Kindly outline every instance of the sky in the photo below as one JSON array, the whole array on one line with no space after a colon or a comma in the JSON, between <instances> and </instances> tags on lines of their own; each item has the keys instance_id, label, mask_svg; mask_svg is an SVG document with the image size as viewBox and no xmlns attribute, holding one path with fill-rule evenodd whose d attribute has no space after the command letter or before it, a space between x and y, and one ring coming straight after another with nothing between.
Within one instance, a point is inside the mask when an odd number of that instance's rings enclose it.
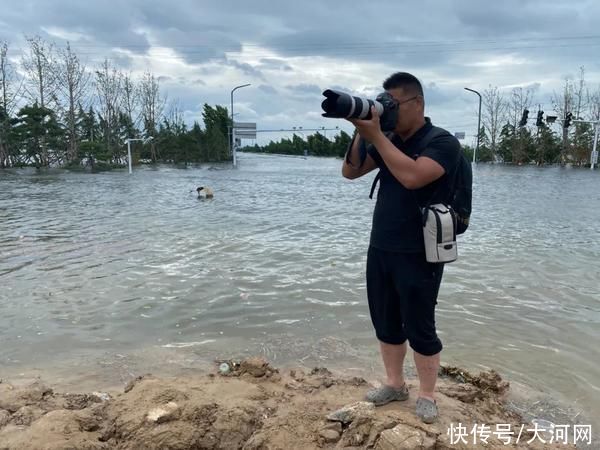
<instances>
[{"instance_id":1,"label":"sky","mask_svg":"<svg viewBox=\"0 0 600 450\"><path fill-rule=\"evenodd\" d=\"M593 0L507 0L492 2L478 0L362 1L303 1L159 0L99 1L57 0L52 1L0 0L0 40L9 43L9 56L16 62L26 45L25 36L38 35L60 47L68 42L91 70L105 59L135 78L149 70L160 79L161 91L184 112L185 122L201 121L202 104L229 106L232 88L249 82L250 86L234 91L235 120L257 123L257 130L329 128L352 132L352 125L343 120L321 117L322 90L332 88L372 98L382 91L382 81L393 72L406 71L418 77L425 88L426 113L436 125L467 135L463 143L472 144L477 126L478 96L463 89L468 87L482 92L494 85L507 94L514 87L534 88L534 104L551 113L551 95L561 92L566 78L577 79L581 65L585 67L585 78L590 89L597 90L600 85L600 29L600 2ZM292 132L259 132L259 143L287 136ZM326 132L330 138L336 131Z\"/></svg>"}]
</instances>

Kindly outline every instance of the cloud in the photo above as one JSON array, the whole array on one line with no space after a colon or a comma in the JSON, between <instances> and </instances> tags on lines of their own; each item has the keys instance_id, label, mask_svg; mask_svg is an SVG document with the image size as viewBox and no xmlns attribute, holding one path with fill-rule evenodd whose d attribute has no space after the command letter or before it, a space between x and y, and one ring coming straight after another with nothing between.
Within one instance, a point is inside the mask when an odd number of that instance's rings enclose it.
<instances>
[{"instance_id":1,"label":"cloud","mask_svg":"<svg viewBox=\"0 0 600 450\"><path fill-rule=\"evenodd\" d=\"M273 86L267 85L262 84L258 86L258 89L265 93L266 94L270 94L277 95L278 93L278 92L275 88L271 87Z\"/></svg>"},{"instance_id":2,"label":"cloud","mask_svg":"<svg viewBox=\"0 0 600 450\"><path fill-rule=\"evenodd\" d=\"M322 90L317 85L313 84L309 84L301 83L303 84L291 85L286 85L286 89L294 94L299 95L308 95L310 96L321 95Z\"/></svg>"},{"instance_id":3,"label":"cloud","mask_svg":"<svg viewBox=\"0 0 600 450\"><path fill-rule=\"evenodd\" d=\"M102 1L82 3L75 0L56 0L50 3L24 0L18 2L4 2L0 22L0 40L9 41L11 59L16 62L26 44L24 36L37 34L61 47L69 39L73 48L92 69L107 57L117 67L137 78L149 69L156 75L169 99L179 98L187 120L200 117L203 103L229 105L231 88L241 84L253 84L234 95L239 120L256 120L259 128L313 127L330 126L332 122L320 117L321 91L330 88L372 98L382 90L381 83L393 71L413 72L424 84L428 113L436 123L463 128L469 134L474 134L477 120L475 96L463 89L469 87L482 91L492 84L508 92L515 86L537 86L535 102L549 105L552 93L560 91L566 76L576 76L580 66L586 65L586 78L593 91L600 82L600 66L594 56L600 46L596 20L600 15L600 2L584 2L528 0L510 0L492 3L475 0L423 0L417 3L382 0L355 2L343 8L317 0L290 2L216 0L167 2L163 0ZM337 120L334 125L349 127Z\"/></svg>"},{"instance_id":4,"label":"cloud","mask_svg":"<svg viewBox=\"0 0 600 450\"><path fill-rule=\"evenodd\" d=\"M226 64L233 67L237 69L244 74L261 80L266 81L262 72L258 69L252 65L247 63L240 63L234 60L227 60Z\"/></svg>"},{"instance_id":5,"label":"cloud","mask_svg":"<svg viewBox=\"0 0 600 450\"><path fill-rule=\"evenodd\" d=\"M256 65L258 69L271 72L272 73L280 71L293 71L293 68L287 63L285 59L277 58L261 58Z\"/></svg>"}]
</instances>

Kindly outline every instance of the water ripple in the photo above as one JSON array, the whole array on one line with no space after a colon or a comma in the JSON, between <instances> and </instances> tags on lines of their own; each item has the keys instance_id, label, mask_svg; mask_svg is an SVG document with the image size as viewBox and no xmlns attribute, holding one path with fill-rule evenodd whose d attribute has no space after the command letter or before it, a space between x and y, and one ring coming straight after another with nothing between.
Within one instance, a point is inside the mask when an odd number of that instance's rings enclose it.
<instances>
[{"instance_id":1,"label":"water ripple","mask_svg":"<svg viewBox=\"0 0 600 450\"><path fill-rule=\"evenodd\" d=\"M374 201L367 199L372 176L351 182L340 177L340 160L287 158L241 155L239 170L138 168L131 177L122 171L95 175L24 170L0 173L0 286L0 365L19 367L48 364L82 354L101 359L106 352L125 352L153 346L174 351L210 356L255 350L280 362L295 359L313 363L352 360L365 366L377 364L377 353L367 307L364 267ZM447 267L436 316L447 359L470 367L494 367L522 383L559 392L591 407L600 403L598 390L600 350L597 345L600 327L600 197L587 194L598 190L598 173L576 170L480 166L475 169L474 206L471 229L459 240L460 259ZM211 185L216 192L213 201L199 201L192 190L199 184Z\"/></svg>"}]
</instances>

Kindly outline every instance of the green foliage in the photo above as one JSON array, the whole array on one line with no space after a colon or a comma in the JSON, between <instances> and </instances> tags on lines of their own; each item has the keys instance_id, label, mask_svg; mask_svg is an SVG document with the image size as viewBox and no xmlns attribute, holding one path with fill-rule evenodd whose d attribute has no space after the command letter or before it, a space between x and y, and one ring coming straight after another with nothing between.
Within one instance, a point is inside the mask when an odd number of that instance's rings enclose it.
<instances>
[{"instance_id":1,"label":"green foliage","mask_svg":"<svg viewBox=\"0 0 600 450\"><path fill-rule=\"evenodd\" d=\"M537 165L552 164L559 162L562 145L561 138L557 133L545 126L540 128L540 133L536 136L534 148L530 158L531 161L535 161Z\"/></svg>"},{"instance_id":2,"label":"green foliage","mask_svg":"<svg viewBox=\"0 0 600 450\"><path fill-rule=\"evenodd\" d=\"M244 151L274 154L292 155L303 156L306 150L307 155L316 156L340 157L344 156L352 139L350 135L342 130L332 141L319 132L309 135L304 139L296 134L293 135L292 139L284 138L276 142L272 141L263 147L257 145L245 147Z\"/></svg>"},{"instance_id":3,"label":"green foliage","mask_svg":"<svg viewBox=\"0 0 600 450\"><path fill-rule=\"evenodd\" d=\"M206 149L207 161L221 161L229 159L229 146L228 129L231 123L227 109L218 105L212 108L209 104L204 104L203 111L203 117L205 129L201 143Z\"/></svg>"},{"instance_id":4,"label":"green foliage","mask_svg":"<svg viewBox=\"0 0 600 450\"><path fill-rule=\"evenodd\" d=\"M560 153L560 139L558 135L545 124L539 127L533 128L535 135L532 133L532 129L524 127L515 128L512 124L506 124L502 129L497 147L497 153L498 159L504 162L517 165L528 164L533 164L542 165L555 163Z\"/></svg>"},{"instance_id":5,"label":"green foliage","mask_svg":"<svg viewBox=\"0 0 600 450\"><path fill-rule=\"evenodd\" d=\"M109 170L115 167L124 167L127 163L127 147L125 143L127 138L142 138L143 136L128 115L120 110L118 114L116 128L110 128L102 116L91 107L86 111L79 107L76 116L76 128L77 150L75 157L67 157L67 144L71 133L58 120L54 111L34 104L23 107L13 119L5 115L0 107L0 168L31 165L38 167L53 165L63 166L71 170ZM197 123L190 129L180 120L165 119L160 124L151 143L143 144L139 141L132 141L131 146L133 164L137 163L140 159L181 164L224 161L231 160L228 138L229 117L226 107L204 104L203 111L204 129Z\"/></svg>"},{"instance_id":6,"label":"green foliage","mask_svg":"<svg viewBox=\"0 0 600 450\"><path fill-rule=\"evenodd\" d=\"M41 107L36 104L23 107L18 113L16 119L12 121L11 141L20 146L24 154L26 160L33 163L36 167L49 166L51 162L59 162L64 155L65 145L65 132L64 128L57 120L53 111L47 108Z\"/></svg>"},{"instance_id":7,"label":"green foliage","mask_svg":"<svg viewBox=\"0 0 600 450\"><path fill-rule=\"evenodd\" d=\"M582 166L590 164L591 148L592 150L594 135L594 129L591 123L578 123L575 124L573 137L571 141L571 152L573 159L573 164Z\"/></svg>"},{"instance_id":8,"label":"green foliage","mask_svg":"<svg viewBox=\"0 0 600 450\"><path fill-rule=\"evenodd\" d=\"M36 104L24 106L13 118L0 107L0 168L32 165L38 167L51 166L64 166L72 170L109 170L115 167L124 167L127 163L126 138L142 138L146 136L124 111L118 111L116 125L110 128L102 116L91 107L86 111L80 106L76 114L75 132L76 146L68 150L72 140L72 132L61 123L56 112ZM143 145L140 141L132 141L131 146L133 164L142 160L186 165L203 162L231 161L229 129L232 123L226 107L204 104L202 111L203 127L196 121L190 129L180 117L163 118L152 133L154 140ZM494 153L484 127L479 131L479 148L475 159L481 162L502 162L512 164L554 164L560 162L562 136L545 124L539 127L516 127L508 122L502 129ZM342 130L332 137L319 130L309 135L297 131L291 138L283 138L261 146L257 145L244 147L243 151L302 156L306 153L311 156L344 157L352 137ZM570 141L567 159L575 165L588 165L594 130L590 124L578 123L569 129ZM463 149L468 159L472 159L474 146L464 145Z\"/></svg>"},{"instance_id":9,"label":"green foliage","mask_svg":"<svg viewBox=\"0 0 600 450\"><path fill-rule=\"evenodd\" d=\"M339 134L335 136L333 144L334 149L338 151L336 156L343 158L352 139L350 135L342 130Z\"/></svg>"},{"instance_id":10,"label":"green foliage","mask_svg":"<svg viewBox=\"0 0 600 450\"><path fill-rule=\"evenodd\" d=\"M494 154L491 148L490 140L487 135L484 126L481 126L479 133L479 149L476 155L476 162L494 162L495 158ZM472 161L472 154L471 159Z\"/></svg>"}]
</instances>

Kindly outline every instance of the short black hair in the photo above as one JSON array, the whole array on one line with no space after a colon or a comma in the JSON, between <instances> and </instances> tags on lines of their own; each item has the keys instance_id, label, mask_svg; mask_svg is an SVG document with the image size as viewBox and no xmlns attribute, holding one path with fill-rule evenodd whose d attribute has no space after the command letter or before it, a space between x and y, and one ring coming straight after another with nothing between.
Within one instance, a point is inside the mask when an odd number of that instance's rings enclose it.
<instances>
[{"instance_id":1,"label":"short black hair","mask_svg":"<svg viewBox=\"0 0 600 450\"><path fill-rule=\"evenodd\" d=\"M414 95L418 95L423 96L423 89L421 84L419 80L413 75L409 73L405 72L396 72L388 77L383 83L383 88L386 90L401 88L406 92Z\"/></svg>"}]
</instances>

